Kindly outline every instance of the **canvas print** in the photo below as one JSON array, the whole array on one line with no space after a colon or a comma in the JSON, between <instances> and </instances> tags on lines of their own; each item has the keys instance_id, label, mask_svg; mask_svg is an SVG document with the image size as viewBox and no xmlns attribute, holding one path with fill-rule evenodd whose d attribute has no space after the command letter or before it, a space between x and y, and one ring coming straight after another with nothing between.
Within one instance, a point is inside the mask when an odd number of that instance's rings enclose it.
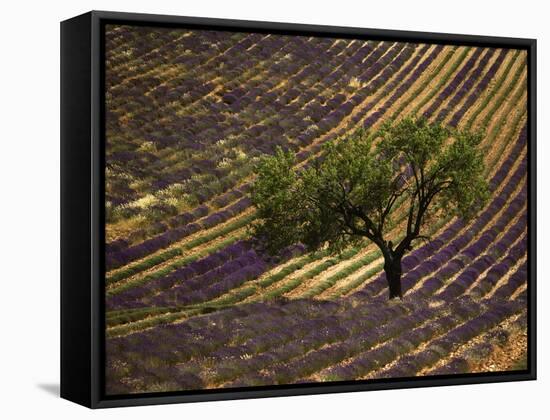
<instances>
[{"instance_id":1,"label":"canvas print","mask_svg":"<svg viewBox=\"0 0 550 420\"><path fill-rule=\"evenodd\" d=\"M108 24L105 28L105 394L116 395L420 377L517 371L527 369L528 266L527 191L527 51L513 49L206 29Z\"/></svg>"}]
</instances>

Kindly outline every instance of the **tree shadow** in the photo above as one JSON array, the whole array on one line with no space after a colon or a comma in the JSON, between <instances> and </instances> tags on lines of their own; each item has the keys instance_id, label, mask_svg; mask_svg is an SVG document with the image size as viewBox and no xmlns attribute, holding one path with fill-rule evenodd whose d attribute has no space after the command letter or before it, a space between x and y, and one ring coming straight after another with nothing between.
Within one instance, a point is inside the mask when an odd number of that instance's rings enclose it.
<instances>
[{"instance_id":1,"label":"tree shadow","mask_svg":"<svg viewBox=\"0 0 550 420\"><path fill-rule=\"evenodd\" d=\"M47 383L45 384L37 384L37 387L49 394L56 397L59 397L60 393L60 385L57 383Z\"/></svg>"}]
</instances>

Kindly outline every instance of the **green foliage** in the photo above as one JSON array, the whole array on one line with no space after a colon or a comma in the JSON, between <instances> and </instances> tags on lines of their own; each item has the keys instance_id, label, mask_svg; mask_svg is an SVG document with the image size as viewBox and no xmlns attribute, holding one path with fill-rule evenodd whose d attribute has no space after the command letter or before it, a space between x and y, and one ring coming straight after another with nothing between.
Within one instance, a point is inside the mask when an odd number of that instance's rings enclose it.
<instances>
[{"instance_id":1,"label":"green foliage","mask_svg":"<svg viewBox=\"0 0 550 420\"><path fill-rule=\"evenodd\" d=\"M350 246L355 246L366 237L378 245L385 257L395 254L400 256L411 247L412 241L421 237L421 227L438 210L468 218L475 214L488 198L488 186L483 174L484 169L483 154L477 149L483 134L450 129L422 118L406 118L396 124L386 124L378 132L371 134L361 129L338 141L325 144L321 158L305 168L296 169L294 155L279 148L274 155L262 157L256 169L257 177L251 191L251 198L257 209L258 218L252 228L256 237L265 242L267 249L273 252L294 243L301 242L310 250L326 249L329 253L340 252ZM407 230L395 250L391 241L387 242L385 236L392 225L392 211L397 204L407 206Z\"/></svg>"},{"instance_id":2,"label":"green foliage","mask_svg":"<svg viewBox=\"0 0 550 420\"><path fill-rule=\"evenodd\" d=\"M406 195L410 197L417 197L416 206L420 205L419 198L425 197L426 206L436 203L435 209L443 209L445 213L453 212L466 219L471 217L477 212L488 197L488 186L485 180L483 155L477 148L483 138L483 133L448 129L437 123L431 124L424 118L417 119L407 118L396 125L385 125L380 132L382 138L379 147L381 153L394 162L400 158L408 164L412 173L412 179Z\"/></svg>"}]
</instances>

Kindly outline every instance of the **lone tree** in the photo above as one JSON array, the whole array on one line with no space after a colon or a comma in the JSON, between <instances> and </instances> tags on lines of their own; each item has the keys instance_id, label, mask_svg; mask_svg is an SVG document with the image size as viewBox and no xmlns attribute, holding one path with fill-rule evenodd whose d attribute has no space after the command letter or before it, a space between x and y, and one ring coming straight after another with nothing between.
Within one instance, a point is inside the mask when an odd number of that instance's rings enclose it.
<instances>
[{"instance_id":1,"label":"lone tree","mask_svg":"<svg viewBox=\"0 0 550 420\"><path fill-rule=\"evenodd\" d=\"M401 283L401 260L417 240L430 238L422 235L422 227L437 214L456 214L464 218L472 217L482 206L488 197L488 187L484 175L483 155L477 147L483 137L478 133L450 129L438 124L431 124L425 119L406 118L394 125L387 124L373 135L361 129L341 141L326 143L320 158L303 168L295 168L294 154L278 148L275 155L262 157L256 171L257 177L251 191L251 198L257 209L258 219L252 228L256 237L273 253L288 245L300 242L310 251L325 249L332 253L339 253L345 248L368 239L376 244L382 252L390 299L402 296Z\"/></svg>"}]
</instances>

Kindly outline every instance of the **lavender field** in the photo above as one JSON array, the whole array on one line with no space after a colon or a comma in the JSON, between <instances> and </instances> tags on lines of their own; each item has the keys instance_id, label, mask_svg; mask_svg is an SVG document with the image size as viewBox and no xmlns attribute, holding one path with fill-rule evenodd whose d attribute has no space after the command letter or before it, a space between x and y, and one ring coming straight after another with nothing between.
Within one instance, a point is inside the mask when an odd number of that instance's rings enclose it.
<instances>
[{"instance_id":1,"label":"lavender field","mask_svg":"<svg viewBox=\"0 0 550 420\"><path fill-rule=\"evenodd\" d=\"M469 373L525 369L527 349L527 52L519 50L247 33L108 25L106 29L106 337L106 394L120 394ZM281 146L296 153L297 165L306 165L319 157L323 144L339 141L360 126L374 131L387 121L398 121L413 114L455 128L485 130L481 145L491 195L486 205L471 221L443 213L428 228L429 241L419 243L403 258L403 299L388 301L382 254L370 240L332 256L326 252L309 253L299 242L272 256L256 247L249 228L257 214L249 195L257 159ZM395 208L395 236L406 222L405 206Z\"/></svg>"}]
</instances>

